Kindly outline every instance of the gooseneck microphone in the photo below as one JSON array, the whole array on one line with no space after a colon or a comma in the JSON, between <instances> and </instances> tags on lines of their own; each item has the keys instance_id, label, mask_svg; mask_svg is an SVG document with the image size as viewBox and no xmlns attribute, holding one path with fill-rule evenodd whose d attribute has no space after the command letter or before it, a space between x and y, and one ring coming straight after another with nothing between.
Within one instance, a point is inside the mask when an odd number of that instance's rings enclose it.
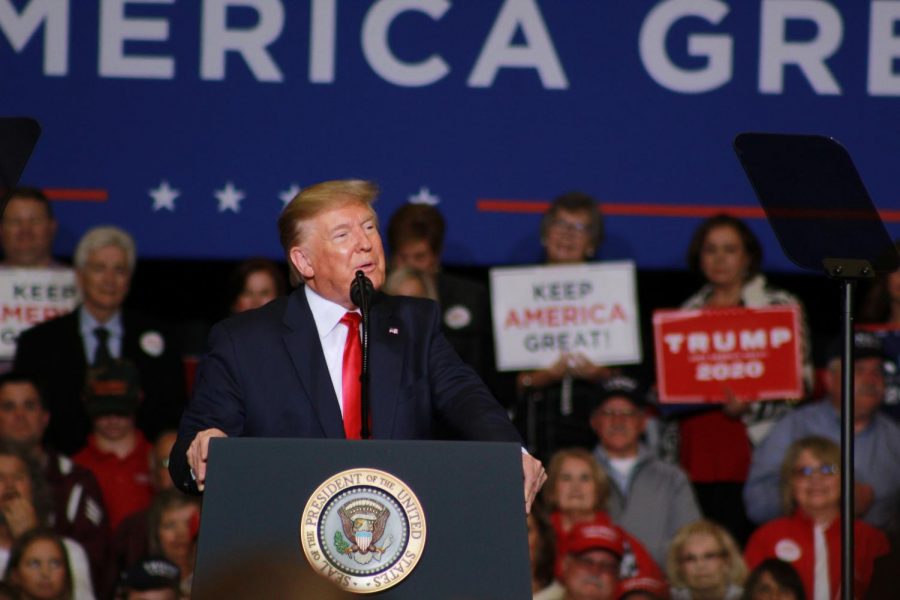
<instances>
[{"instance_id":1,"label":"gooseneck microphone","mask_svg":"<svg viewBox=\"0 0 900 600\"><path fill-rule=\"evenodd\" d=\"M362 365L360 377L361 388L360 393L361 428L360 433L361 439L370 439L369 422L369 373L368 366L369 346L368 342L369 336L369 308L371 299L374 292L374 287L371 281L361 270L357 270L350 288L350 299L362 312L362 332L361 337Z\"/></svg>"}]
</instances>

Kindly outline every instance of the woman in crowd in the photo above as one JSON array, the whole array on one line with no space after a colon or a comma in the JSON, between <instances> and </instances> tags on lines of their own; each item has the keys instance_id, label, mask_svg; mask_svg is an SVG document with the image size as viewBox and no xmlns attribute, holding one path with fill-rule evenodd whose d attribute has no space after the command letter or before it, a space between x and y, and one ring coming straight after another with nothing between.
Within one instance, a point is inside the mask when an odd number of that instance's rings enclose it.
<instances>
[{"instance_id":1,"label":"woman in crowd","mask_svg":"<svg viewBox=\"0 0 900 600\"><path fill-rule=\"evenodd\" d=\"M719 408L691 413L680 420L678 430L679 455L683 466L694 484L698 501L705 516L726 526L739 542L744 542L752 529L743 508L742 491L750 465L752 443L761 439L775 421L788 408L785 402L747 403L734 398ZM753 308L777 305L794 305L801 308L803 375L807 387L811 387L812 375L807 331L800 301L787 292L771 287L759 271L762 258L762 248L757 238L744 222L732 216L721 214L704 221L695 232L689 246L688 261L691 270L701 275L706 282L701 289L682 304L682 309L723 309L744 307Z\"/></svg>"},{"instance_id":2,"label":"woman in crowd","mask_svg":"<svg viewBox=\"0 0 900 600\"><path fill-rule=\"evenodd\" d=\"M5 580L16 589L20 600L71 600L73 596L73 583L66 551L61 538L50 530L38 528L28 531L17 539L11 550L6 572Z\"/></svg>"},{"instance_id":3,"label":"woman in crowd","mask_svg":"<svg viewBox=\"0 0 900 600\"><path fill-rule=\"evenodd\" d=\"M551 523L540 507L533 506L531 511L527 516L527 526L532 586L533 600L541 600L558 596L562 588L559 582L554 579L555 547L556 547L555 536Z\"/></svg>"},{"instance_id":4,"label":"woman in crowd","mask_svg":"<svg viewBox=\"0 0 900 600\"><path fill-rule=\"evenodd\" d=\"M753 534L745 550L745 557L749 566L754 568L767 558L777 558L790 563L799 574L808 598L831 598L837 595L841 578L840 470L840 447L832 441L819 437L807 437L793 443L787 452L781 467L782 500L786 516L767 523ZM854 524L855 551L854 588L857 597L864 598L872 575L874 559L890 550L885 534L858 519Z\"/></svg>"},{"instance_id":5,"label":"woman in crowd","mask_svg":"<svg viewBox=\"0 0 900 600\"><path fill-rule=\"evenodd\" d=\"M181 587L184 597L189 597L193 574L196 546L196 538L199 527L200 506L198 498L185 495L174 489L160 492L155 498L148 514L148 529L150 536L148 543L149 555L163 557L177 566L181 574L182 582Z\"/></svg>"},{"instance_id":6,"label":"woman in crowd","mask_svg":"<svg viewBox=\"0 0 900 600\"><path fill-rule=\"evenodd\" d=\"M683 526L675 536L668 552L667 569L673 600L736 600L741 597L743 584L747 571L736 542L725 529L710 521L703 520Z\"/></svg>"},{"instance_id":7,"label":"woman in crowd","mask_svg":"<svg viewBox=\"0 0 900 600\"><path fill-rule=\"evenodd\" d=\"M591 402L596 390L596 384L610 376L610 368L593 363L581 353L561 353L557 361L548 368L518 373L516 384L519 398L516 411L516 422L522 431L527 431L528 406L538 407L541 413L531 425L536 439L529 439L529 443L537 450L537 454L546 457L559 448L571 446L592 447L595 441L588 425ZM603 221L598 203L590 196L576 191L557 197L543 217L541 224L541 241L548 265L567 265L584 263L593 258L603 239Z\"/></svg>"},{"instance_id":8,"label":"woman in crowd","mask_svg":"<svg viewBox=\"0 0 900 600\"><path fill-rule=\"evenodd\" d=\"M263 306L275 298L286 293L286 286L283 273L275 263L266 259L255 258L243 261L234 270L229 280L228 287L228 309L233 314Z\"/></svg>"},{"instance_id":9,"label":"woman in crowd","mask_svg":"<svg viewBox=\"0 0 900 600\"><path fill-rule=\"evenodd\" d=\"M794 568L787 562L777 559L766 559L755 568L747 578L744 594L741 600L806 600L806 596L802 581Z\"/></svg>"},{"instance_id":10,"label":"woman in crowd","mask_svg":"<svg viewBox=\"0 0 900 600\"><path fill-rule=\"evenodd\" d=\"M614 524L604 509L609 489L608 478L588 451L580 448L562 449L553 455L548 471L548 479L542 491L547 507L552 511L550 518L556 538L556 557L555 574L559 575L563 558L567 553L565 541L575 523L595 523L620 529L626 541L626 553L622 560L621 579L640 576L662 578L662 573L648 552L638 540Z\"/></svg>"},{"instance_id":11,"label":"woman in crowd","mask_svg":"<svg viewBox=\"0 0 900 600\"><path fill-rule=\"evenodd\" d=\"M420 270L410 267L403 266L392 269L386 278L382 290L387 294L431 299L436 301L438 297L436 284L432 276Z\"/></svg>"}]
</instances>

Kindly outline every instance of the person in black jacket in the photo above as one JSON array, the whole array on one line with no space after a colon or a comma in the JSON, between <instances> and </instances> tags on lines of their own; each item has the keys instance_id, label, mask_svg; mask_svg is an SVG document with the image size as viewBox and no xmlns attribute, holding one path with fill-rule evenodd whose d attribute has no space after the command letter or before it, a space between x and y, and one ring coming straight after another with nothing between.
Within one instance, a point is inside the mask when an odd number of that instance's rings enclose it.
<instances>
[{"instance_id":1,"label":"person in black jacket","mask_svg":"<svg viewBox=\"0 0 900 600\"><path fill-rule=\"evenodd\" d=\"M46 405L50 413L50 421L45 434L45 442L63 453L72 454L84 445L91 425L81 399L88 368L127 358L137 367L143 389L143 400L137 412L137 425L149 439L154 439L163 429L176 426L185 403L186 390L179 348L163 323L142 313L123 308L136 262L135 244L130 235L117 227L101 226L89 230L81 239L76 249L74 262L82 304L70 314L40 324L24 332L18 340L14 369L45 383L47 392Z\"/></svg>"}]
</instances>

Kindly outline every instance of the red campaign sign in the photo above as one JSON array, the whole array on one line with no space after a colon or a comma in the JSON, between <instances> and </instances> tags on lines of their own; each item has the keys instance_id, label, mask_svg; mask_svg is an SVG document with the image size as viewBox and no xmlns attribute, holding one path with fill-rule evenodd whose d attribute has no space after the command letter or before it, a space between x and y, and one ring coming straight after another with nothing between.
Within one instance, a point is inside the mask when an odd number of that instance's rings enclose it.
<instances>
[{"instance_id":1,"label":"red campaign sign","mask_svg":"<svg viewBox=\"0 0 900 600\"><path fill-rule=\"evenodd\" d=\"M729 393L738 399L748 401L799 398L802 394L802 377L799 318L797 308L792 306L697 310L662 310L654 312L653 319L658 388L661 403L721 403L728 399Z\"/></svg>"}]
</instances>

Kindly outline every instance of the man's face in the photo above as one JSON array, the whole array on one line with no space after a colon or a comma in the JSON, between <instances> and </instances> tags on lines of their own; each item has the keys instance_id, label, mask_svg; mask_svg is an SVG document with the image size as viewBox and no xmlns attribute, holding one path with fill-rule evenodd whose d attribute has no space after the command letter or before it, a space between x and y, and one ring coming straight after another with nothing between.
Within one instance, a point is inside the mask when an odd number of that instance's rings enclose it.
<instances>
[{"instance_id":1,"label":"man's face","mask_svg":"<svg viewBox=\"0 0 900 600\"><path fill-rule=\"evenodd\" d=\"M298 246L293 247L290 252L291 260L311 289L323 297L350 309L354 308L350 295L350 287L356 272L361 269L378 290L384 282L385 262L382 244L377 225L377 218L373 210L367 204L347 198L350 202L324 212L303 225L303 239Z\"/></svg>"},{"instance_id":2,"label":"man's face","mask_svg":"<svg viewBox=\"0 0 900 600\"><path fill-rule=\"evenodd\" d=\"M437 273L440 263L439 256L434 253L426 240L411 240L403 243L395 251L393 255L393 263L395 268L404 267L409 267L427 273L432 274Z\"/></svg>"},{"instance_id":3,"label":"man's face","mask_svg":"<svg viewBox=\"0 0 900 600\"><path fill-rule=\"evenodd\" d=\"M622 458L636 455L638 451L639 439L644 429L645 421L643 412L627 399L620 396L614 396L602 404L591 416L591 425L608 454L613 457Z\"/></svg>"},{"instance_id":4,"label":"man's face","mask_svg":"<svg viewBox=\"0 0 900 600\"><path fill-rule=\"evenodd\" d=\"M49 413L43 409L38 392L32 384L27 382L10 382L0 387L0 439L30 446L35 446L40 443L49 420Z\"/></svg>"},{"instance_id":5,"label":"man's face","mask_svg":"<svg viewBox=\"0 0 900 600\"><path fill-rule=\"evenodd\" d=\"M870 419L877 410L883 400L885 392L885 381L883 359L876 357L859 358L854 361L854 419L864 421ZM841 394L841 362L837 360L831 363L829 386L829 391L834 402L839 405Z\"/></svg>"},{"instance_id":6,"label":"man's face","mask_svg":"<svg viewBox=\"0 0 900 600\"><path fill-rule=\"evenodd\" d=\"M117 311L121 306L129 290L131 273L125 251L117 246L105 246L90 253L83 268L77 270L77 278L82 294L85 306L89 309L102 312Z\"/></svg>"},{"instance_id":7,"label":"man's face","mask_svg":"<svg viewBox=\"0 0 900 600\"><path fill-rule=\"evenodd\" d=\"M40 202L32 199L14 197L7 204L0 222L0 240L8 263L14 266L30 267L46 265L51 259L52 245L56 230L56 221L49 217L46 207Z\"/></svg>"},{"instance_id":8,"label":"man's face","mask_svg":"<svg viewBox=\"0 0 900 600\"><path fill-rule=\"evenodd\" d=\"M0 506L5 506L9 501L17 498L21 498L30 502L33 500L32 495L32 484L29 472L25 463L17 457L8 455L4 456L0 456Z\"/></svg>"},{"instance_id":9,"label":"man's face","mask_svg":"<svg viewBox=\"0 0 900 600\"><path fill-rule=\"evenodd\" d=\"M93 420L93 433L100 438L110 441L116 441L121 440L134 431L135 427L135 420L133 416L127 416L112 414L97 416Z\"/></svg>"},{"instance_id":10,"label":"man's face","mask_svg":"<svg viewBox=\"0 0 900 600\"><path fill-rule=\"evenodd\" d=\"M592 550L576 555L569 555L565 561L563 577L563 583L567 593L566 598L573 600L610 600L614 598L618 581L619 561L614 555L604 550Z\"/></svg>"}]
</instances>

